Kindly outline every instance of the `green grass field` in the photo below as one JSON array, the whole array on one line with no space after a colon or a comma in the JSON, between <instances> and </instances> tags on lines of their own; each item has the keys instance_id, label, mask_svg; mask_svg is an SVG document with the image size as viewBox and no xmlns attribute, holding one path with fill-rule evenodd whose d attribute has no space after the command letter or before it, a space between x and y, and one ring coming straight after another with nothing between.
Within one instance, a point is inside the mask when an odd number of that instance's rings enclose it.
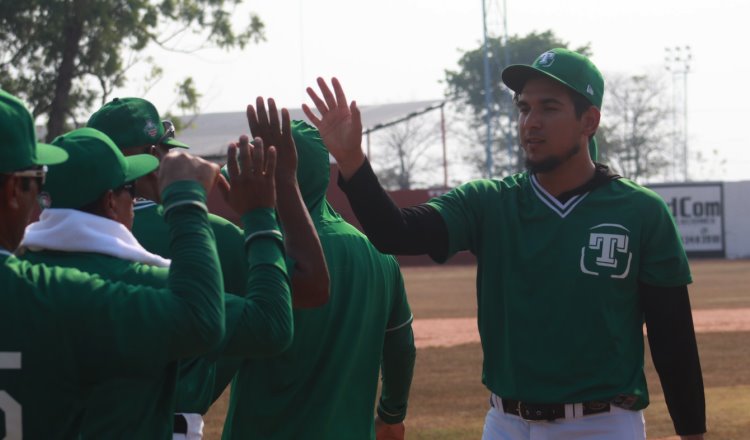
<instances>
[{"instance_id":1,"label":"green grass field","mask_svg":"<svg viewBox=\"0 0 750 440\"><path fill-rule=\"evenodd\" d=\"M488 392L480 382L482 354L478 342L447 348L427 348L418 350L407 423L407 439L451 440L480 438L484 417L488 407ZM698 341L706 388L709 440L746 440L750 435L750 333L742 332L698 334ZM410 303L416 319L468 317L476 316L474 267L404 268L404 274ZM695 283L690 287L693 309L750 308L750 261L691 261ZM675 434L664 402L657 376L647 354L646 372L653 404L646 410L648 438L659 438ZM206 439L219 439L227 403L227 392L206 416Z\"/></svg>"}]
</instances>

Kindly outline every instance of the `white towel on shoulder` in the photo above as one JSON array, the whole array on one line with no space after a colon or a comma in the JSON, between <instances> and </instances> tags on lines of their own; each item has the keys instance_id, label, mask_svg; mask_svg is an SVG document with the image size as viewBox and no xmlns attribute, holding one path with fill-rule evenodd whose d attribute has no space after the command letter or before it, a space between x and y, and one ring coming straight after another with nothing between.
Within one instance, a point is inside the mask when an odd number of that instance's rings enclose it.
<instances>
[{"instance_id":1,"label":"white towel on shoulder","mask_svg":"<svg viewBox=\"0 0 750 440\"><path fill-rule=\"evenodd\" d=\"M144 249L129 230L121 223L99 216L72 209L49 208L42 211L39 221L32 223L27 226L24 237L20 246L27 248L32 251L49 250L72 252L87 252L98 253L122 259L160 267L169 267L171 261L160 256L149 252Z\"/></svg>"}]
</instances>

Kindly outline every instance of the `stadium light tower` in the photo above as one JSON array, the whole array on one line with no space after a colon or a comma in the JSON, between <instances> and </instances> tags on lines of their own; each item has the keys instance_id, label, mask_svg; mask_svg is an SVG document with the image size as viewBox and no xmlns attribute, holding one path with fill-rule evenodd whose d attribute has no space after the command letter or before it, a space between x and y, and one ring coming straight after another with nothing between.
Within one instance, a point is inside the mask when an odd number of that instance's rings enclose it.
<instances>
[{"instance_id":1,"label":"stadium light tower","mask_svg":"<svg viewBox=\"0 0 750 440\"><path fill-rule=\"evenodd\" d=\"M677 96L676 91L678 78L682 76L682 117L683 127L682 131L683 151L683 176L685 181L690 181L689 172L688 123L688 91L687 82L690 71L690 64L692 61L692 53L689 45L665 48L665 56L666 70L672 73L673 95L673 129L676 134L677 118ZM676 153L676 141L673 141L673 153Z\"/></svg>"}]
</instances>

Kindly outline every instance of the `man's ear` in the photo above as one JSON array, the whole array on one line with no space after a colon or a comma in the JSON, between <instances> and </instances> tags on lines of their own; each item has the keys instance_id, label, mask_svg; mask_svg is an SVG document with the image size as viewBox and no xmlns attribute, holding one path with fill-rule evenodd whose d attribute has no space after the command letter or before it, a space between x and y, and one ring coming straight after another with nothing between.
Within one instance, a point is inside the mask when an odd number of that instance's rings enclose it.
<instances>
[{"instance_id":1,"label":"man's ear","mask_svg":"<svg viewBox=\"0 0 750 440\"><path fill-rule=\"evenodd\" d=\"M596 133L600 122L601 114L599 109L592 105L583 113L582 117L583 131L587 138Z\"/></svg>"},{"instance_id":2,"label":"man's ear","mask_svg":"<svg viewBox=\"0 0 750 440\"><path fill-rule=\"evenodd\" d=\"M115 198L115 194L113 190L108 190L102 198L101 204L102 212L106 218L117 221L117 210Z\"/></svg>"}]
</instances>

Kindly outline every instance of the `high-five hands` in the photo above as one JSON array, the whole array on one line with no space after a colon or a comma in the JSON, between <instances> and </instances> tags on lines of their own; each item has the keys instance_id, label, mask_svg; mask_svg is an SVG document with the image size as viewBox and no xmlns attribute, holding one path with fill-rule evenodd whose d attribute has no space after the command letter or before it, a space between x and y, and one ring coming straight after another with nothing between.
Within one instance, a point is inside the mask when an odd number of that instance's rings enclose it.
<instances>
[{"instance_id":1,"label":"high-five hands","mask_svg":"<svg viewBox=\"0 0 750 440\"><path fill-rule=\"evenodd\" d=\"M317 83L323 96L322 100L312 88L307 88L307 92L321 116L317 117L308 105L302 103L302 109L311 122L317 127L324 143L338 163L340 171L345 179L351 177L362 164L365 158L361 147L362 139L362 127L361 114L354 100L349 104L340 83L336 78L332 78L333 94L323 78L318 78Z\"/></svg>"},{"instance_id":2,"label":"high-five hands","mask_svg":"<svg viewBox=\"0 0 750 440\"><path fill-rule=\"evenodd\" d=\"M266 106L262 97L257 97L255 106L247 105L247 118L252 136L261 138L265 144L275 146L277 152L276 183L296 181L297 155L291 129L290 115L286 108L281 108L281 124L279 124L279 113L273 98L268 98L268 113L266 110Z\"/></svg>"},{"instance_id":3,"label":"high-five hands","mask_svg":"<svg viewBox=\"0 0 750 440\"><path fill-rule=\"evenodd\" d=\"M256 137L251 145L247 137L243 135L239 138L239 142L230 144L228 148L227 169L229 176L229 185L222 177L220 187L226 201L235 212L242 215L256 208L274 208L276 204L275 173L276 163L276 150L274 146L265 147L262 139Z\"/></svg>"}]
</instances>

